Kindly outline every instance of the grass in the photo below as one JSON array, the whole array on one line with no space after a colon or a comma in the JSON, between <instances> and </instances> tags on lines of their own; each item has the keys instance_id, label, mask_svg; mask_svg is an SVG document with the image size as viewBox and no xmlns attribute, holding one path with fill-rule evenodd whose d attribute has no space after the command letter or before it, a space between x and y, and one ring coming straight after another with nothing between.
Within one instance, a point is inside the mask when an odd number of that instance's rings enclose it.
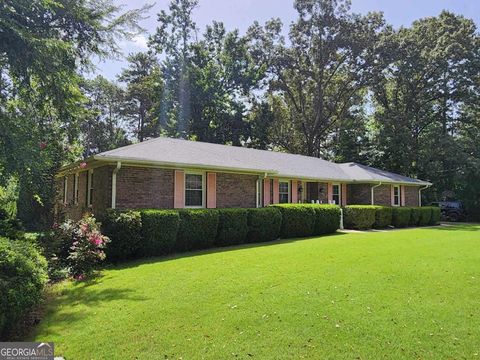
<instances>
[{"instance_id":1,"label":"grass","mask_svg":"<svg viewBox=\"0 0 480 360\"><path fill-rule=\"evenodd\" d=\"M148 359L226 359L230 358L247 359L335 358L362 359L386 358L453 359L480 357L479 295L480 291L480 225L459 225L448 227L426 228L383 232L353 233L213 250L131 263L105 270L102 277L87 283L65 283L57 286L58 296L49 304L45 318L36 329L31 339L55 342L56 353L70 359Z\"/></svg>"}]
</instances>

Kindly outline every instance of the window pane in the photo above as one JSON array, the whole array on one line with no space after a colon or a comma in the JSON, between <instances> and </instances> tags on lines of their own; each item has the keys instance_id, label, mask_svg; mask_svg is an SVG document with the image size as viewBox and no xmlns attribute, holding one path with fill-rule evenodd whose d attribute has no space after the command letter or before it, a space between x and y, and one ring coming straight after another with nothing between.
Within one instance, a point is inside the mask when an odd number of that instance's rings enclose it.
<instances>
[{"instance_id":1,"label":"window pane","mask_svg":"<svg viewBox=\"0 0 480 360\"><path fill-rule=\"evenodd\" d=\"M288 193L286 194L283 193L279 194L279 202L282 203L287 203L289 202Z\"/></svg>"},{"instance_id":2,"label":"window pane","mask_svg":"<svg viewBox=\"0 0 480 360\"><path fill-rule=\"evenodd\" d=\"M186 190L185 193L185 206L202 206L202 191L200 190Z\"/></svg>"},{"instance_id":3,"label":"window pane","mask_svg":"<svg viewBox=\"0 0 480 360\"><path fill-rule=\"evenodd\" d=\"M282 193L287 193L288 195L289 184L288 182L279 182L279 192Z\"/></svg>"},{"instance_id":4,"label":"window pane","mask_svg":"<svg viewBox=\"0 0 480 360\"><path fill-rule=\"evenodd\" d=\"M185 177L185 188L188 189L202 190L202 175L198 174L186 174Z\"/></svg>"},{"instance_id":5,"label":"window pane","mask_svg":"<svg viewBox=\"0 0 480 360\"><path fill-rule=\"evenodd\" d=\"M340 192L339 189L340 191L339 185L333 185L332 188L333 195L337 195L338 196Z\"/></svg>"},{"instance_id":6,"label":"window pane","mask_svg":"<svg viewBox=\"0 0 480 360\"><path fill-rule=\"evenodd\" d=\"M339 205L340 203L340 198L338 194L334 194L332 197L332 199L335 203L335 204Z\"/></svg>"}]
</instances>

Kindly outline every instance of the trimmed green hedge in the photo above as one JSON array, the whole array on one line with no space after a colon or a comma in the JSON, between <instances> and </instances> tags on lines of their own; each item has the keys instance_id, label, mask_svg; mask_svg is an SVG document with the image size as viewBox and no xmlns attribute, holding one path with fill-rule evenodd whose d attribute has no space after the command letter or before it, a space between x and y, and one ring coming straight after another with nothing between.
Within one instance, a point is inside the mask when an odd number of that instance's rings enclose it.
<instances>
[{"instance_id":1,"label":"trimmed green hedge","mask_svg":"<svg viewBox=\"0 0 480 360\"><path fill-rule=\"evenodd\" d=\"M48 280L47 271L47 262L31 242L23 240L17 240L13 241L6 238L0 238L0 337L8 333L19 319L28 312L31 307L39 303L41 299L43 289Z\"/></svg>"},{"instance_id":2,"label":"trimmed green hedge","mask_svg":"<svg viewBox=\"0 0 480 360\"><path fill-rule=\"evenodd\" d=\"M427 207L419 207L420 215L418 225L421 226L426 226L430 224L431 220L432 212L431 208Z\"/></svg>"},{"instance_id":3,"label":"trimmed green hedge","mask_svg":"<svg viewBox=\"0 0 480 360\"><path fill-rule=\"evenodd\" d=\"M386 206L375 206L376 211L375 214L375 219L374 228L379 229L385 228L392 225L392 219L393 211L392 207Z\"/></svg>"},{"instance_id":4,"label":"trimmed green hedge","mask_svg":"<svg viewBox=\"0 0 480 360\"><path fill-rule=\"evenodd\" d=\"M410 222L411 212L411 208L407 207L393 207L392 224L393 226L397 228L401 228L409 226Z\"/></svg>"},{"instance_id":5,"label":"trimmed green hedge","mask_svg":"<svg viewBox=\"0 0 480 360\"><path fill-rule=\"evenodd\" d=\"M350 229L356 229L363 230L372 228L376 220L376 206L368 205L348 205L343 208L344 220L344 227Z\"/></svg>"},{"instance_id":6,"label":"trimmed green hedge","mask_svg":"<svg viewBox=\"0 0 480 360\"><path fill-rule=\"evenodd\" d=\"M247 209L247 220L248 228L247 241L248 243L272 241L278 239L280 235L282 220L282 213L277 207L266 207L264 208L257 208Z\"/></svg>"},{"instance_id":7,"label":"trimmed green hedge","mask_svg":"<svg viewBox=\"0 0 480 360\"><path fill-rule=\"evenodd\" d=\"M421 214L422 212L420 207L410 207L410 215L409 226L418 226L420 222Z\"/></svg>"},{"instance_id":8,"label":"trimmed green hedge","mask_svg":"<svg viewBox=\"0 0 480 360\"><path fill-rule=\"evenodd\" d=\"M216 244L221 246L239 244L245 243L248 232L248 220L247 209L231 208L229 209L218 209L219 219L217 235L216 240Z\"/></svg>"},{"instance_id":9,"label":"trimmed green hedge","mask_svg":"<svg viewBox=\"0 0 480 360\"><path fill-rule=\"evenodd\" d=\"M278 205L271 205L280 209L282 216L281 237L285 238L304 237L313 235L314 230L316 213L312 206L308 206L301 204L276 204Z\"/></svg>"},{"instance_id":10,"label":"trimmed green hedge","mask_svg":"<svg viewBox=\"0 0 480 360\"><path fill-rule=\"evenodd\" d=\"M180 218L176 250L183 251L201 249L211 247L214 245L216 238L219 220L219 215L217 209L183 209L178 211Z\"/></svg>"},{"instance_id":11,"label":"trimmed green hedge","mask_svg":"<svg viewBox=\"0 0 480 360\"><path fill-rule=\"evenodd\" d=\"M436 225L440 222L441 216L441 211L439 207L435 207L433 206L431 207L427 207L431 209L431 214L430 225Z\"/></svg>"},{"instance_id":12,"label":"trimmed green hedge","mask_svg":"<svg viewBox=\"0 0 480 360\"><path fill-rule=\"evenodd\" d=\"M142 227L142 232L143 240L140 249L140 256L151 256L162 255L170 253L175 249L178 230L180 221L180 217L178 211L172 210L164 210L150 209L141 211Z\"/></svg>"},{"instance_id":13,"label":"trimmed green hedge","mask_svg":"<svg viewBox=\"0 0 480 360\"><path fill-rule=\"evenodd\" d=\"M140 211L128 210L123 211L115 210L108 210L101 220L102 226L102 233L109 237L111 241L105 250L108 261L119 261L133 258L137 256L142 245L142 220Z\"/></svg>"},{"instance_id":14,"label":"trimmed green hedge","mask_svg":"<svg viewBox=\"0 0 480 360\"><path fill-rule=\"evenodd\" d=\"M334 233L338 229L340 225L341 211L339 206L333 205L327 205L307 204L304 206L311 206L315 212L315 223L313 233L313 235L318 235Z\"/></svg>"}]
</instances>

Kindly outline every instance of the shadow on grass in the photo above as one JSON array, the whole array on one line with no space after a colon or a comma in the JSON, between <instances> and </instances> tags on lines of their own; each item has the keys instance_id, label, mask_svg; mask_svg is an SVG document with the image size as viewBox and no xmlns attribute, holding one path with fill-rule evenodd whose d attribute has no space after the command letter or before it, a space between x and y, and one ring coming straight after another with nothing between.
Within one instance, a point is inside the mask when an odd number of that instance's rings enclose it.
<instances>
[{"instance_id":1,"label":"shadow on grass","mask_svg":"<svg viewBox=\"0 0 480 360\"><path fill-rule=\"evenodd\" d=\"M112 270L119 270L131 268L153 263L171 261L180 259L226 252L257 248L291 243L299 241L305 241L324 238L336 237L340 237L348 234L340 232L335 232L337 233L307 237L284 239L280 239L267 242L253 243L248 243L236 245L195 250L179 253L175 253L167 255L136 259L128 260L125 262L121 262L114 264L110 264L105 267L105 269Z\"/></svg>"}]
</instances>

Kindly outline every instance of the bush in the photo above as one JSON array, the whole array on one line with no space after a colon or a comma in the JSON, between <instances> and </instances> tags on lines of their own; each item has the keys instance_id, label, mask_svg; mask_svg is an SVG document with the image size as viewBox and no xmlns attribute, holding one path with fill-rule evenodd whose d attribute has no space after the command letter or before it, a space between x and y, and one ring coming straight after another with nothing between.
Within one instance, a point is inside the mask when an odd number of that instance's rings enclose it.
<instances>
[{"instance_id":1,"label":"bush","mask_svg":"<svg viewBox=\"0 0 480 360\"><path fill-rule=\"evenodd\" d=\"M22 239L25 234L24 229L22 224L19 219L3 218L2 220L2 215L0 212L0 237L4 237L12 239Z\"/></svg>"},{"instance_id":2,"label":"bush","mask_svg":"<svg viewBox=\"0 0 480 360\"><path fill-rule=\"evenodd\" d=\"M14 241L4 238L0 238L0 337L3 338L2 334L6 334L19 319L33 306L39 303L41 299L43 289L48 279L47 272L47 263L45 259L38 251L33 244L26 241Z\"/></svg>"},{"instance_id":3,"label":"bush","mask_svg":"<svg viewBox=\"0 0 480 360\"><path fill-rule=\"evenodd\" d=\"M420 226L426 226L430 224L432 215L432 211L431 208L425 207L420 207L416 209L418 209L420 213L420 216L418 224Z\"/></svg>"},{"instance_id":4,"label":"bush","mask_svg":"<svg viewBox=\"0 0 480 360\"><path fill-rule=\"evenodd\" d=\"M420 224L421 214L422 212L420 207L412 207L410 208L411 212L410 215L409 226L417 226Z\"/></svg>"},{"instance_id":5,"label":"bush","mask_svg":"<svg viewBox=\"0 0 480 360\"><path fill-rule=\"evenodd\" d=\"M376 211L375 212L375 219L374 228L378 229L385 228L391 225L392 225L392 218L393 210L391 207L387 206L375 206Z\"/></svg>"},{"instance_id":6,"label":"bush","mask_svg":"<svg viewBox=\"0 0 480 360\"><path fill-rule=\"evenodd\" d=\"M315 212L315 221L312 235L318 235L334 233L339 227L341 214L339 206L335 205L304 204L300 206L307 207L311 207Z\"/></svg>"},{"instance_id":7,"label":"bush","mask_svg":"<svg viewBox=\"0 0 480 360\"><path fill-rule=\"evenodd\" d=\"M430 225L435 225L439 224L441 216L441 211L439 207L435 207L433 206L431 207L427 207L431 209L431 214Z\"/></svg>"},{"instance_id":8,"label":"bush","mask_svg":"<svg viewBox=\"0 0 480 360\"><path fill-rule=\"evenodd\" d=\"M248 227L247 242L261 242L272 241L278 239L280 235L282 220L282 215L280 210L275 207L267 207L261 208L247 209L247 219Z\"/></svg>"},{"instance_id":9,"label":"bush","mask_svg":"<svg viewBox=\"0 0 480 360\"><path fill-rule=\"evenodd\" d=\"M313 235L314 230L316 213L312 206L308 206L301 204L278 204L272 206L279 208L282 214L281 238L305 237Z\"/></svg>"},{"instance_id":10,"label":"bush","mask_svg":"<svg viewBox=\"0 0 480 360\"><path fill-rule=\"evenodd\" d=\"M113 262L123 260L130 259L136 257L138 254L142 239L142 218L139 211L128 210L124 211L112 210L110 208L102 219L102 230L104 234L110 238L111 242L105 250L106 255L108 260Z\"/></svg>"},{"instance_id":11,"label":"bush","mask_svg":"<svg viewBox=\"0 0 480 360\"><path fill-rule=\"evenodd\" d=\"M196 209L186 210L179 210L180 220L179 229L177 239L176 250L182 251L206 248L211 247L214 243L216 238L217 232L219 215L217 211L209 209Z\"/></svg>"},{"instance_id":12,"label":"bush","mask_svg":"<svg viewBox=\"0 0 480 360\"><path fill-rule=\"evenodd\" d=\"M219 221L216 241L217 245L231 245L244 243L248 233L248 218L246 209L218 209Z\"/></svg>"},{"instance_id":13,"label":"bush","mask_svg":"<svg viewBox=\"0 0 480 360\"><path fill-rule=\"evenodd\" d=\"M409 226L411 213L411 208L405 207L393 207L392 222L393 226L397 228L401 228Z\"/></svg>"},{"instance_id":14,"label":"bush","mask_svg":"<svg viewBox=\"0 0 480 360\"><path fill-rule=\"evenodd\" d=\"M72 233L72 244L67 259L70 269L70 274L79 280L92 274L95 267L98 263L105 259L105 254L103 250L109 241L109 238L101 234L100 229L100 224L96 222L95 218L91 215L85 215L75 226Z\"/></svg>"},{"instance_id":15,"label":"bush","mask_svg":"<svg viewBox=\"0 0 480 360\"><path fill-rule=\"evenodd\" d=\"M153 256L166 254L170 253L174 250L179 226L180 219L178 211L172 210L143 210L141 213L141 219L143 240L140 247L140 255L145 256Z\"/></svg>"},{"instance_id":16,"label":"bush","mask_svg":"<svg viewBox=\"0 0 480 360\"><path fill-rule=\"evenodd\" d=\"M344 218L344 224L345 228L352 229L360 229L358 230L371 229L376 221L376 207L369 205L346 205L343 210Z\"/></svg>"}]
</instances>

